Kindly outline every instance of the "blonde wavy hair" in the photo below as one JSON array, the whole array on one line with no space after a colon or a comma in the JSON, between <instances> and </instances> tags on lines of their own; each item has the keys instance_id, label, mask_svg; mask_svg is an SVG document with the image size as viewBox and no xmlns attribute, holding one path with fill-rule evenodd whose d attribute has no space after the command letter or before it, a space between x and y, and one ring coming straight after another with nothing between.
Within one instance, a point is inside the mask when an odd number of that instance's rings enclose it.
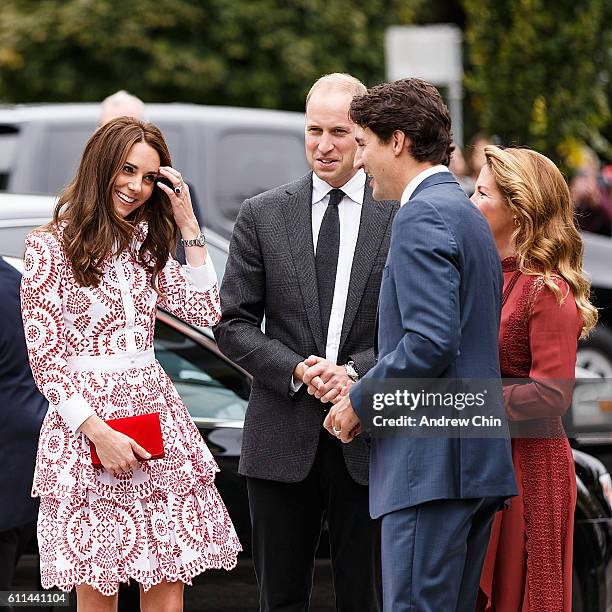
<instances>
[{"instance_id":1,"label":"blonde wavy hair","mask_svg":"<svg viewBox=\"0 0 612 612\"><path fill-rule=\"evenodd\" d=\"M563 175L552 161L543 155L532 150L523 148L502 148L495 146L486 146L484 151L488 166L496 183L515 219L515 229L511 238L516 251L518 269L525 274L541 276L561 304L565 297L553 279L554 274L561 276L571 289L583 322L581 337L585 337L595 325L598 318L597 309L590 303L590 283L587 279L582 268L584 245L574 220L573 209L569 189Z\"/></svg>"}]
</instances>

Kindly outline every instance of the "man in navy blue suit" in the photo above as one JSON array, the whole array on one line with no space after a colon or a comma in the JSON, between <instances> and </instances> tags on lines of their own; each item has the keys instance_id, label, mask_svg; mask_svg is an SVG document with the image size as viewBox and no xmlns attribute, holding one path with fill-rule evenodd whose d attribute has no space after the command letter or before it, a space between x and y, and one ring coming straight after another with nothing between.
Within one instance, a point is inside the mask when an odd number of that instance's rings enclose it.
<instances>
[{"instance_id":1,"label":"man in navy blue suit","mask_svg":"<svg viewBox=\"0 0 612 612\"><path fill-rule=\"evenodd\" d=\"M473 612L493 515L516 490L499 380L498 333L503 278L499 258L486 220L471 203L447 167L453 150L450 115L436 88L419 79L403 79L393 83L380 85L353 99L349 113L357 126L358 151L355 163L370 175L375 200L400 200L401 206L393 223L390 249L383 275L379 300L377 364L331 409L324 426L346 444L366 426L373 405L365 399L367 390L395 379L434 379L437 383L479 379L497 381L487 399L488 414L498 416L504 423L498 434L487 438L455 435L443 432L436 436L401 435L381 436L371 430L370 511L373 518L382 517L383 600L385 612Z\"/></svg>"},{"instance_id":2,"label":"man in navy blue suit","mask_svg":"<svg viewBox=\"0 0 612 612\"><path fill-rule=\"evenodd\" d=\"M35 537L38 501L30 497L39 431L49 404L37 389L29 366L22 323L19 292L21 275L15 268L0 258L0 381L0 491L0 546L0 591L11 590L15 568L19 558L31 539Z\"/></svg>"}]
</instances>

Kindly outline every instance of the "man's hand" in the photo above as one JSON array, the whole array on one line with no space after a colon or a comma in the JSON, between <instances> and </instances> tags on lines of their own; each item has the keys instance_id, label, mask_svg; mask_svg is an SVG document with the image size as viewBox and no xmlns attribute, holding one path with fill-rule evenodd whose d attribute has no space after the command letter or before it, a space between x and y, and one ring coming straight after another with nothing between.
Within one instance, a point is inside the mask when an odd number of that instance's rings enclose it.
<instances>
[{"instance_id":1,"label":"man's hand","mask_svg":"<svg viewBox=\"0 0 612 612\"><path fill-rule=\"evenodd\" d=\"M350 397L346 395L334 406L330 410L324 422L324 427L330 434L339 439L344 443L350 443L362 430L360 421L353 409L350 401Z\"/></svg>"},{"instance_id":2,"label":"man's hand","mask_svg":"<svg viewBox=\"0 0 612 612\"><path fill-rule=\"evenodd\" d=\"M293 373L293 377L294 381L303 382L303 376L306 371L309 367L303 361L298 363L294 369Z\"/></svg>"},{"instance_id":3,"label":"man's hand","mask_svg":"<svg viewBox=\"0 0 612 612\"><path fill-rule=\"evenodd\" d=\"M345 370L344 366L334 364L321 357L312 355L303 362L308 367L302 378L303 382L308 386L307 390L310 395L313 395L323 403L331 402L341 394L343 387L347 386L352 381Z\"/></svg>"}]
</instances>

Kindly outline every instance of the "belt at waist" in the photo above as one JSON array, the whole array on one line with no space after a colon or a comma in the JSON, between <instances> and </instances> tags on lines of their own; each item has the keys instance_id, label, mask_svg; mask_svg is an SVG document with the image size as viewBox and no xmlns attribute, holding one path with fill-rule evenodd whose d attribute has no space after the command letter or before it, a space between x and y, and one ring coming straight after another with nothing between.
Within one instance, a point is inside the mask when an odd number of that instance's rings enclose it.
<instances>
[{"instance_id":1,"label":"belt at waist","mask_svg":"<svg viewBox=\"0 0 612 612\"><path fill-rule=\"evenodd\" d=\"M95 356L73 356L67 357L67 361L69 369L74 370L99 371L106 371L127 370L133 368L142 368L150 365L155 362L155 357L154 348L136 353L125 353L113 355Z\"/></svg>"}]
</instances>

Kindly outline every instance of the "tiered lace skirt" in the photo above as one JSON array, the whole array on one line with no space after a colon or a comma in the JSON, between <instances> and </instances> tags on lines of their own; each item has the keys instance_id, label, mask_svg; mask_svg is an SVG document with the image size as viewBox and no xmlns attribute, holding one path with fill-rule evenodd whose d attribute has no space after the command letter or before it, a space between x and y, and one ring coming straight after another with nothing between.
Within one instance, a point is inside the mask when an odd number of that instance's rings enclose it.
<instances>
[{"instance_id":1,"label":"tiered lace skirt","mask_svg":"<svg viewBox=\"0 0 612 612\"><path fill-rule=\"evenodd\" d=\"M135 472L115 477L112 473L92 466L88 438L83 434L72 434L56 411L50 411L42 426L32 494L41 498L38 529L42 584L46 588L57 586L64 591L84 582L107 596L116 593L119 583L134 578L147 590L162 581L182 581L190 585L194 576L210 568L234 568L241 547L227 511L214 484L217 466L171 381L153 357L137 367L114 369L115 357L92 357L71 360L79 391L102 419L116 418L153 412L159 412L166 457L162 459L145 462Z\"/></svg>"}]
</instances>

